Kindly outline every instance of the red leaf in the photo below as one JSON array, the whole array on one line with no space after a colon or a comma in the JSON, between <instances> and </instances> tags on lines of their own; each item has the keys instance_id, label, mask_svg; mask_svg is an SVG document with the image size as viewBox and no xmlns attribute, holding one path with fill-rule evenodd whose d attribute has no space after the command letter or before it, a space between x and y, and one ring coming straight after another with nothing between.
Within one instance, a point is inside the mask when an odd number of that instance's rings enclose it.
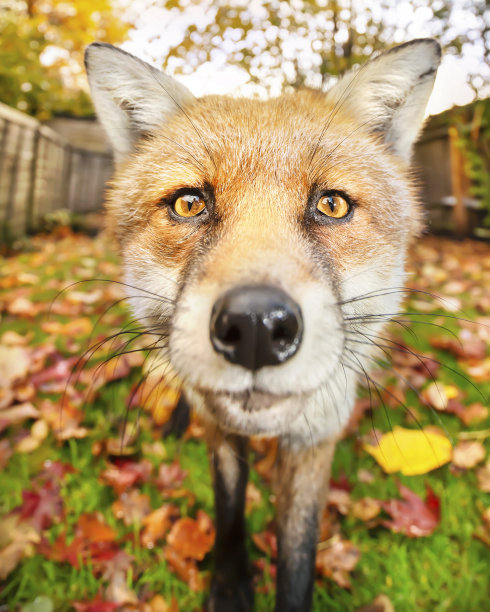
<instances>
[{"instance_id":1,"label":"red leaf","mask_svg":"<svg viewBox=\"0 0 490 612\"><path fill-rule=\"evenodd\" d=\"M160 489L176 488L180 487L187 476L187 472L183 470L177 461L175 461L170 465L164 463L160 465L157 479L156 480L156 484Z\"/></svg>"},{"instance_id":2,"label":"red leaf","mask_svg":"<svg viewBox=\"0 0 490 612\"><path fill-rule=\"evenodd\" d=\"M426 488L427 494L425 502L416 494L405 486L398 484L398 488L403 499L394 499L382 502L383 509L392 517L393 521L384 521L382 524L392 530L393 532L402 533L410 537L422 537L432 534L440 521L440 502L432 490L427 484Z\"/></svg>"},{"instance_id":3,"label":"red leaf","mask_svg":"<svg viewBox=\"0 0 490 612\"><path fill-rule=\"evenodd\" d=\"M39 532L51 526L53 522L60 519L63 513L63 504L59 492L59 488L51 482L47 482L37 491L22 491L23 502L19 509L21 520L28 520L31 525Z\"/></svg>"},{"instance_id":4,"label":"red leaf","mask_svg":"<svg viewBox=\"0 0 490 612\"><path fill-rule=\"evenodd\" d=\"M141 482L146 482L149 478L153 469L150 461L145 459L140 462L128 461L120 461L110 465L108 468L101 473L101 479L107 484L114 488L118 495L122 494L126 489L135 484Z\"/></svg>"}]
</instances>

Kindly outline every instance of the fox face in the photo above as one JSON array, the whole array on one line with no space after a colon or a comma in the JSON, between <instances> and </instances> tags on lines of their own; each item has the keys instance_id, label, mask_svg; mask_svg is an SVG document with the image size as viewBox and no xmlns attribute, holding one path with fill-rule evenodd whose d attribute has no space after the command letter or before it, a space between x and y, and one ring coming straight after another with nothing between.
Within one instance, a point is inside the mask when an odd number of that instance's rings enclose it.
<instances>
[{"instance_id":1,"label":"fox face","mask_svg":"<svg viewBox=\"0 0 490 612\"><path fill-rule=\"evenodd\" d=\"M119 240L129 300L137 317L156 338L155 346L182 382L184 395L213 428L212 451L217 517L217 554L209 610L251 610L251 593L247 575L243 511L247 469L246 436L280 436L277 483L279 556L276 610L309 610L313 585L317 515L322 507L335 438L350 417L358 380L366 377L375 359L374 345L383 327L398 310L405 278L404 265L408 245L421 229L421 213L410 171L410 152L421 126L441 54L437 42L425 39L403 45L381 55L344 77L326 94L306 90L265 101L210 96L197 99L176 81L132 56L108 45L94 44L87 50L86 63L96 110L112 142L119 165L107 201L110 224Z\"/></svg>"},{"instance_id":2,"label":"fox face","mask_svg":"<svg viewBox=\"0 0 490 612\"><path fill-rule=\"evenodd\" d=\"M377 334L388 315L398 310L407 243L418 232L420 215L408 168L411 144L418 132L439 56L438 46L430 40L398 47L340 81L327 95L305 90L268 101L214 97L194 98L182 87L130 55L101 44L91 47L87 59L95 103L122 162L109 196L108 209L120 241L127 283L162 299L151 299L145 294L129 296L135 312L153 330L169 336L164 351L192 403L230 432L249 435L288 435L299 442L323 439L337 434L350 415L356 379L369 369L372 352L355 350L361 334Z\"/></svg>"}]
</instances>

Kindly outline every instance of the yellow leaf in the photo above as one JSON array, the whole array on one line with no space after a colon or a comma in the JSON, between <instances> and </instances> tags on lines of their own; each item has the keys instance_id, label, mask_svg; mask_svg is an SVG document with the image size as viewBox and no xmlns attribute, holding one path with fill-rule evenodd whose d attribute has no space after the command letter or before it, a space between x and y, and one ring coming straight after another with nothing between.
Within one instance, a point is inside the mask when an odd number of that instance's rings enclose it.
<instances>
[{"instance_id":1,"label":"yellow leaf","mask_svg":"<svg viewBox=\"0 0 490 612\"><path fill-rule=\"evenodd\" d=\"M450 441L443 435L430 430L412 430L396 426L392 432L383 435L377 446L365 444L364 449L375 458L386 473L400 472L405 475L411 475L424 474L443 465L451 460L452 450Z\"/></svg>"}]
</instances>

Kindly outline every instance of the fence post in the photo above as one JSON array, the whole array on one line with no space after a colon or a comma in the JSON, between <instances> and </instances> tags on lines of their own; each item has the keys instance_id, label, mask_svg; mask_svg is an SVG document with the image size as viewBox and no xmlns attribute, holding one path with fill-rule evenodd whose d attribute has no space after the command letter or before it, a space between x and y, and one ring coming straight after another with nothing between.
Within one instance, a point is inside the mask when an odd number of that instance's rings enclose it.
<instances>
[{"instance_id":1,"label":"fence post","mask_svg":"<svg viewBox=\"0 0 490 612\"><path fill-rule=\"evenodd\" d=\"M453 211L453 222L455 234L460 238L467 236L469 224L468 213L463 200L465 193L464 184L465 186L465 178L463 166L463 160L458 142L458 129L454 126L449 126L449 133L450 152L451 174L451 178L452 194L455 199L455 203Z\"/></svg>"},{"instance_id":2,"label":"fence post","mask_svg":"<svg viewBox=\"0 0 490 612\"><path fill-rule=\"evenodd\" d=\"M37 168L37 163L40 135L40 129L38 125L34 131L32 150L32 156L29 174L29 188L27 200L26 215L26 228L28 233L31 233L35 228L34 218L35 198L35 192Z\"/></svg>"}]
</instances>

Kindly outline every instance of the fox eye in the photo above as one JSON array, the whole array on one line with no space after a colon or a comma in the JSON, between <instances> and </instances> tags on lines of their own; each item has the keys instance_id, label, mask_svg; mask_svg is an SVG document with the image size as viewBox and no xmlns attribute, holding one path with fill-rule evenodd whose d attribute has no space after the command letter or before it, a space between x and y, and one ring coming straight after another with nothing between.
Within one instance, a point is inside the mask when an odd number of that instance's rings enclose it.
<instances>
[{"instance_id":1,"label":"fox eye","mask_svg":"<svg viewBox=\"0 0 490 612\"><path fill-rule=\"evenodd\" d=\"M185 194L178 197L173 204L173 210L179 217L188 218L195 217L204 212L206 208L206 204L203 198L196 194Z\"/></svg>"},{"instance_id":2,"label":"fox eye","mask_svg":"<svg viewBox=\"0 0 490 612\"><path fill-rule=\"evenodd\" d=\"M317 204L317 210L329 217L339 219L347 216L351 208L351 207L345 198L338 194L329 194L321 196Z\"/></svg>"}]
</instances>

